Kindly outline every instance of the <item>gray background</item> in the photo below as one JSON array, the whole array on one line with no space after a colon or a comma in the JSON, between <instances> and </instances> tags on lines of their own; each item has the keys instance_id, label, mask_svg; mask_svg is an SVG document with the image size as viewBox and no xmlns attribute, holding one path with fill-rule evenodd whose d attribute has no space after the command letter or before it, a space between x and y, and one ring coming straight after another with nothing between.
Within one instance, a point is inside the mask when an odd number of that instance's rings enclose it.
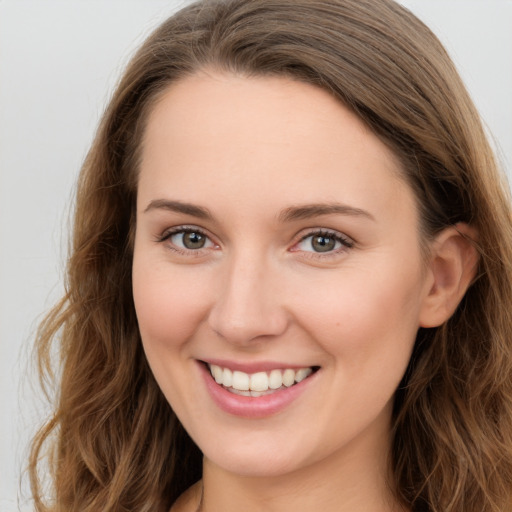
<instances>
[{"instance_id":1,"label":"gray background","mask_svg":"<svg viewBox=\"0 0 512 512\"><path fill-rule=\"evenodd\" d=\"M66 254L68 217L74 181L93 135L98 118L128 57L154 26L186 1L144 0L0 0L0 460L0 512L31 509L26 483L19 482L26 461L28 439L46 412L29 363L31 344L40 315L58 299L62 289L61 280ZM402 0L440 36L456 62L495 142L504 166L510 174L512 167L512 0Z\"/></svg>"}]
</instances>

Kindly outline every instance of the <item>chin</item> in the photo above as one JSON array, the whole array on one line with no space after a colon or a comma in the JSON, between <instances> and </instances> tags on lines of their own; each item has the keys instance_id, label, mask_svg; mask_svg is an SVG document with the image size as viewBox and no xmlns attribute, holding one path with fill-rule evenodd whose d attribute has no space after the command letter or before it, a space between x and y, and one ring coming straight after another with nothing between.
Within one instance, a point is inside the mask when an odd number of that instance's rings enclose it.
<instances>
[{"instance_id":1,"label":"chin","mask_svg":"<svg viewBox=\"0 0 512 512\"><path fill-rule=\"evenodd\" d=\"M259 478L283 476L308 465L312 462L307 460L304 444L298 443L296 447L289 446L285 447L282 442L265 443L261 440L239 444L231 444L227 446L220 443L211 449L206 449L203 453L207 462L219 467L227 472L246 477L252 477Z\"/></svg>"}]
</instances>

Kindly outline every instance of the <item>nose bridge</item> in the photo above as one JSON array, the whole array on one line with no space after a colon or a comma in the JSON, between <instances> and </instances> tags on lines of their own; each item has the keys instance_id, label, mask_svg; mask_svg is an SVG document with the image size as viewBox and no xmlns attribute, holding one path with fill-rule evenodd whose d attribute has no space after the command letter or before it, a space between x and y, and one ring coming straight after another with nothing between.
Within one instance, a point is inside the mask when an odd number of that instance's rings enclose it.
<instances>
[{"instance_id":1,"label":"nose bridge","mask_svg":"<svg viewBox=\"0 0 512 512\"><path fill-rule=\"evenodd\" d=\"M266 256L263 251L239 250L226 260L224 271L220 280L218 293L210 313L210 325L215 332L231 343L244 344L261 337L278 335L286 329L287 319L286 311L280 303L277 291L277 271Z\"/></svg>"}]
</instances>

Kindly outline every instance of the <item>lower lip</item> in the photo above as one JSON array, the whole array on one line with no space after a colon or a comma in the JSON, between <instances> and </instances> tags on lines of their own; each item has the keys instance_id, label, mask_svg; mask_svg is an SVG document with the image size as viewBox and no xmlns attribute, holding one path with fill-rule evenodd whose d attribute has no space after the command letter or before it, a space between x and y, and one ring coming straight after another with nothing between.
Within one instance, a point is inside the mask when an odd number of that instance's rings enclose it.
<instances>
[{"instance_id":1,"label":"lower lip","mask_svg":"<svg viewBox=\"0 0 512 512\"><path fill-rule=\"evenodd\" d=\"M316 379L316 372L304 380L288 388L276 391L272 393L258 397L254 397L239 395L230 392L220 385L215 382L209 370L204 363L199 363L202 375L208 391L212 399L220 409L230 414L246 418L263 418L276 414L285 409L301 395Z\"/></svg>"}]
</instances>

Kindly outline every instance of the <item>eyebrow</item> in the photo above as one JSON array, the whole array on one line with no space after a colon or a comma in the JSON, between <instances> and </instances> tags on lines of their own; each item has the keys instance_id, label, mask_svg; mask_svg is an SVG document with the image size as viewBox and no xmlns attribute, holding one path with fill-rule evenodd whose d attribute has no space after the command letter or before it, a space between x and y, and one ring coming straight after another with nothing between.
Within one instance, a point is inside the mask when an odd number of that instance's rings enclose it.
<instances>
[{"instance_id":1,"label":"eyebrow","mask_svg":"<svg viewBox=\"0 0 512 512\"><path fill-rule=\"evenodd\" d=\"M365 210L338 203L319 203L317 204L310 204L290 207L285 209L279 214L278 219L281 222L287 222L307 219L318 216L337 214L359 217L364 217L376 221L372 214Z\"/></svg>"},{"instance_id":2,"label":"eyebrow","mask_svg":"<svg viewBox=\"0 0 512 512\"><path fill-rule=\"evenodd\" d=\"M368 218L371 220L375 220L372 214L365 210L338 203L316 203L297 206L292 206L282 210L278 216L278 221L283 223L288 222L307 219L319 216L337 214ZM184 202L175 200L161 199L157 199L151 201L144 211L144 213L154 210L161 209L184 214L207 220L213 220L213 216L207 208Z\"/></svg>"},{"instance_id":3,"label":"eyebrow","mask_svg":"<svg viewBox=\"0 0 512 512\"><path fill-rule=\"evenodd\" d=\"M144 213L157 209L161 209L193 216L202 219L212 220L213 216L208 209L192 204L174 200L161 199L157 199L151 201L144 211Z\"/></svg>"}]
</instances>

